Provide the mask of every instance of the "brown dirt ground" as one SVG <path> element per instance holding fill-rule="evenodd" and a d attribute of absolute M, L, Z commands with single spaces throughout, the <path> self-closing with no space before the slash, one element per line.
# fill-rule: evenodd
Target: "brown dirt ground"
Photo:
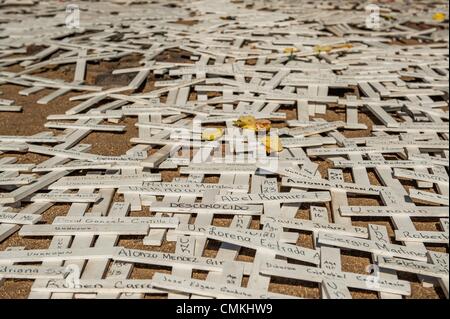
<path fill-rule="evenodd" d="M 27 97 L 18 94 L 22 87 L 7 84 L 0 86 L 1 97 L 15 100 L 17 105 L 23 106 L 23 111 L 19 113 L 0 112 L 0 135 L 30 135 L 46 130 L 43 126 L 49 114 L 60 114 L 79 103 L 68 100 L 79 93 L 70 93 L 58 98 L 46 105 L 38 105 L 36 101 L 52 91 L 45 90 Z M 126 133 L 92 133 L 80 142 L 92 145 L 91 153 L 107 155 L 122 155 L 133 145 L 128 141 L 137 135 L 137 129 L 134 125 L 136 118 L 127 118 L 121 122 L 128 127 Z M 114 61 L 88 64 L 86 84 L 117 87 L 127 84 L 135 74 L 111 75 L 113 69 L 139 66 L 139 56 L 133 55 Z M 317 284 L 301 281 L 279 278 L 273 278 L 270 285 L 270 291 L 308 298 L 319 298 L 321 293 Z M 342 270 L 364 274 L 366 266 L 371 263 L 370 254 L 365 253 L 342 251 Z M 7 280 L 0 287 L 0 298 L 26 298 L 29 293 L 33 280 Z M 52 238 L 21 238 L 16 233 L 0 244 L 0 252 L 11 246 L 23 246 L 27 249 L 46 249 L 49 245 Z M 410 281 L 412 285 L 412 298 L 437 299 L 445 296 L 439 287 L 425 288 L 420 284 L 416 276 L 399 272 L 399 278 Z M 175 252 L 175 244 L 166 242 L 161 246 L 144 246 L 140 236 L 122 236 L 118 244 L 129 248 L 170 252 Z M 71 81 L 74 69 L 72 65 L 43 70 L 35 75 Z M 136 264 L 132 273 L 132 279 L 150 279 L 155 271 L 169 271 L 168 268 L 155 267 Z M 343 133 L 346 137 L 367 136 L 373 123 L 380 124 L 369 114 L 360 111 L 359 120 L 368 126 L 369 130 L 345 131 Z M 69 205 L 55 205 L 43 214 L 43 223 L 51 223 L 55 217 L 66 215 Z M 392 239 L 394 235 L 393 226 L 389 219 L 360 218 L 354 220 L 354 225 L 366 226 L 369 222 L 386 226 Z M 32 154 L 6 153 L 0 157 L 13 156 L 18 158 L 19 163 L 40 163 L 48 157 Z M 177 49 L 161 54 L 158 60 L 182 62 L 191 62 L 185 54 Z M 345 110 L 329 105 L 326 116 L 319 116 L 331 121 L 345 119 Z M 379 205 L 379 201 L 374 198 L 349 197 L 349 205 Z M 414 222 L 417 228 L 423 230 L 436 230 L 438 219 L 431 219 L 426 221 Z M 377 294 L 360 290 L 350 289 L 354 298 L 377 298 Z M 297 244 L 307 247 L 312 247 L 312 236 L 307 233 L 301 233 Z M 243 248 L 237 260 L 251 261 L 255 255 L 253 250 Z M 215 241 L 209 241 L 204 256 L 215 256 L 219 243 Z M 326 178 L 327 169 L 331 167 L 331 162 L 318 159 L 320 173 Z M 232 219 L 218 215 L 214 220 L 214 225 L 228 226 Z M 298 213 L 297 218 L 309 218 L 309 205 L 303 204 Z M 162 171 L 164 181 L 170 181 L 179 175 L 177 171 Z M 155 79 L 152 74 L 141 90 L 147 92 L 152 90 Z M 152 216 L 147 208 L 140 212 L 132 212 L 133 216 Z M 432 245 L 429 249 L 448 253 L 448 247 Z M 285 111 L 290 119 L 295 117 L 295 110 L 284 107 L 280 111 Z M 207 274 L 196 270 L 192 276 L 203 280 Z M 374 173 L 368 172 L 372 184 L 380 184 Z M 251 228 L 259 228 L 259 220 L 253 220 Z M 207 177 L 208 182 L 216 182 L 218 177 Z M 345 171 L 346 180 L 351 180 L 350 171 Z M 121 196 L 116 195 L 116 200 L 121 201 Z M 248 278 L 244 278 L 244 285 L 246 285 Z M 9 70 L 18 70 L 15 66 Z"/>

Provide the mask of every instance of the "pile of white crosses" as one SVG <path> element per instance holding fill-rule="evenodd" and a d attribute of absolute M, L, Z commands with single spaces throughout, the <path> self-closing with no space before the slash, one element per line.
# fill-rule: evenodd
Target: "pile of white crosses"
<path fill-rule="evenodd" d="M 32 282 L 27 298 L 142 298 L 160 294 L 172 298 L 306 298 L 297 287 L 314 284 L 318 298 L 349 299 L 364 291 L 383 299 L 414 298 L 417 284 L 426 287 L 442 298 L 448 298 L 449 284 L 449 202 L 448 103 L 449 83 L 448 2 L 402 1 L 369 5 L 360 1 L 255 1 L 138 1 L 82 2 L 69 6 L 59 1 L 0 1 L 0 88 L 13 85 L 34 104 L 48 104 L 64 99 L 76 102 L 74 107 L 49 116 L 40 133 L 21 137 L 2 130 L 3 114 L 25 110 L 3 91 L 0 96 L 0 245 L 0 286 L 20 279 Z M 128 141 L 134 146 L 119 156 L 90 153 L 91 145 L 80 142 L 93 132 L 114 132 L 119 141 L 127 127 L 125 119 L 133 121 L 138 133 Z M 125 74 L 132 80 L 126 85 L 96 85 L 87 81 L 88 66 L 114 61 L 119 67 L 111 70 L 111 78 Z M 353 256 L 366 257 L 367 267 L 355 273 L 341 261 L 344 253 L 351 264 Z M 74 75 L 71 81 L 39 73 L 68 66 Z M 52 206 L 64 204 L 67 209 L 49 223 L 43 218 Z M 154 269 L 151 276 L 135 278 L 132 273 L 142 267 Z M 47 159 L 37 163 L 17 158 L 39 153 Z M 137 55 L 134 67 L 120 67 L 121 60 Z M 36 249 L 30 242 L 49 239 L 47 249 Z M 7 243 L 30 237 L 27 247 Z M 144 248 L 129 249 L 129 240 Z M 285 285 L 283 291 L 277 290 L 281 277 Z M 40 49 L 28 53 L 31 45 Z M 166 57 L 178 54 L 179 60 Z"/>

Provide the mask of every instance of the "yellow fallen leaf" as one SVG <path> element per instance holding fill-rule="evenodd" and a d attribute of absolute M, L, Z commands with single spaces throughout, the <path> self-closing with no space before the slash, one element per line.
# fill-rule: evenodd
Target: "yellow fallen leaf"
<path fill-rule="evenodd" d="M 268 120 L 263 119 L 261 120 L 257 120 L 252 116 L 241 116 L 239 119 L 234 122 L 234 125 L 241 128 L 250 130 L 255 131 L 269 131 L 271 127 L 271 122 Z"/>
<path fill-rule="evenodd" d="M 202 133 L 202 139 L 208 141 L 214 141 L 221 137 L 222 137 L 224 132 L 222 128 L 206 128 Z"/>
<path fill-rule="evenodd" d="M 257 120 L 256 123 L 256 130 L 259 131 L 269 131 L 271 128 L 271 121 L 269 120 Z"/>
<path fill-rule="evenodd" d="M 348 43 L 344 44 L 342 44 L 334 46 L 333 48 L 337 48 L 335 49 L 342 48 L 353 48 L 353 45 Z"/>
<path fill-rule="evenodd" d="M 348 49 L 353 48 L 353 44 L 349 44 L 345 43 L 347 44 L 331 45 L 324 45 L 326 46 L 316 45 L 314 48 L 314 52 L 319 53 L 324 52 L 328 53 L 333 50 L 335 49 L 350 48 Z"/>
<path fill-rule="evenodd" d="M 240 116 L 238 120 L 234 121 L 234 125 L 241 128 L 245 129 L 249 129 L 256 130 L 256 121 L 254 117 L 252 116 Z"/>
<path fill-rule="evenodd" d="M 279 137 L 275 135 L 270 135 L 272 136 L 267 136 L 262 139 L 261 141 L 266 148 L 266 152 L 269 153 L 276 152 L 280 152 L 284 149 L 283 148 L 281 141 Z"/>
<path fill-rule="evenodd" d="M 314 48 L 314 52 L 319 53 L 323 52 L 327 52 L 327 53 L 331 51 L 332 50 L 332 46 L 324 46 L 316 45 Z"/>
<path fill-rule="evenodd" d="M 297 48 L 291 47 L 293 48 L 286 48 L 284 49 L 284 53 L 288 54 L 292 54 L 299 51 Z"/>
<path fill-rule="evenodd" d="M 445 21 L 446 17 L 446 14 L 442 12 L 438 12 L 434 14 L 432 18 L 434 21 L 441 22 Z"/>

